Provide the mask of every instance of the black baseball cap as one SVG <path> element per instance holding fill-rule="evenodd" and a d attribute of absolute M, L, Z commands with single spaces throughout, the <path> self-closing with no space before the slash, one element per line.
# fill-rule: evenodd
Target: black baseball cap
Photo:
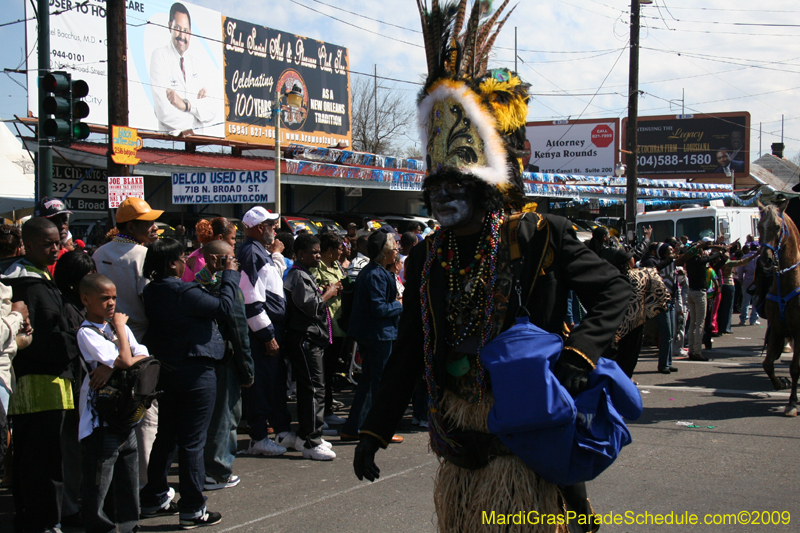
<path fill-rule="evenodd" d="M 61 214 L 73 214 L 60 199 L 49 197 L 43 197 L 36 205 L 34 211 L 34 216 L 48 218 Z"/>
<path fill-rule="evenodd" d="M 391 237 L 398 241 L 400 237 L 397 234 L 390 226 L 384 226 L 379 229 L 371 233 L 368 239 L 367 247 L 368 257 L 372 260 L 376 259 L 386 244 L 387 240 Z"/>

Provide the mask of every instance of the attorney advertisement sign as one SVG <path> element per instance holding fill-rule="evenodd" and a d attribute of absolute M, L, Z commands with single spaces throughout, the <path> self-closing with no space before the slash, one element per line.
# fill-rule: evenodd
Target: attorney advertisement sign
<path fill-rule="evenodd" d="M 130 127 L 173 134 L 190 131 L 195 134 L 272 145 L 275 137 L 272 109 L 276 91 L 281 92 L 281 142 L 328 147 L 341 142 L 349 147 L 352 141 L 348 50 L 343 47 L 225 17 L 219 12 L 189 3 L 164 0 L 148 0 L 144 2 L 126 2 L 128 49 L 127 59 Z M 51 70 L 64 70 L 87 82 L 90 92 L 86 99 L 90 107 L 88 122 L 108 126 L 108 92 L 106 12 L 104 3 L 79 3 L 74 0 L 50 0 Z M 34 116 L 38 116 L 36 22 L 31 6 L 26 1 L 28 68 L 28 106 Z M 291 92 L 300 96 L 300 105 L 291 105 L 286 95 Z"/>
<path fill-rule="evenodd" d="M 172 203 L 177 205 L 190 204 L 233 204 L 256 203 L 271 203 L 275 201 L 275 176 L 273 170 L 253 171 L 244 171 L 217 169 L 211 169 L 206 171 L 177 173 L 172 173 Z"/>
<path fill-rule="evenodd" d="M 529 122 L 526 129 L 527 141 L 530 145 L 531 155 L 529 161 L 523 161 L 527 171 L 533 172 L 601 176 L 613 176 L 615 164 L 618 162 L 619 118 L 612 119 L 592 119 L 539 122 Z"/>
<path fill-rule="evenodd" d="M 190 129 L 195 134 L 224 137 L 224 88 L 221 21 L 222 13 L 185 2 L 173 2 L 162 0 L 148 0 L 144 2 L 126 2 L 128 49 L 127 58 L 130 126 L 139 129 L 177 134 Z M 66 0 L 50 0 L 51 69 L 71 72 L 74 79 L 83 79 L 90 87 L 86 100 L 91 110 L 86 122 L 108 126 L 108 90 L 106 13 L 104 4 Z M 28 89 L 29 109 L 38 117 L 37 82 L 37 23 L 29 4 L 25 2 L 27 23 L 27 48 L 29 52 Z"/>
<path fill-rule="evenodd" d="M 349 61 L 347 48 L 268 28 L 225 16 L 223 20 L 224 30 L 226 137 L 240 141 L 273 144 L 275 136 L 273 110 L 276 94 L 280 94 L 281 143 L 293 142 L 308 145 L 330 146 L 342 142 L 347 146 L 351 145 L 350 112 Z M 299 96 L 300 105 L 290 104 L 288 93 Z"/>

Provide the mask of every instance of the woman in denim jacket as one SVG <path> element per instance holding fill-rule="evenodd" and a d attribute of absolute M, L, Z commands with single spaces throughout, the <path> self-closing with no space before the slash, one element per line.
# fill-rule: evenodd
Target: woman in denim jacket
<path fill-rule="evenodd" d="M 185 249 L 178 240 L 162 239 L 150 245 L 144 264 L 144 275 L 152 280 L 143 291 L 144 305 L 149 324 L 144 340 L 152 355 L 163 363 L 158 387 L 164 392 L 159 399 L 159 425 L 148 468 L 148 482 L 141 492 L 141 514 L 143 518 L 180 513 L 180 524 L 183 529 L 218 523 L 221 519 L 220 513 L 207 511 L 202 492 L 205 478 L 204 449 L 207 431 L 214 406 L 216 391 L 215 363 L 224 357 L 225 345 L 216 323 L 232 313 L 240 276 L 235 259 L 229 257 L 222 276 L 219 296 L 214 296 L 196 282 L 187 283 L 180 280 L 185 268 Z M 179 453 L 179 490 L 181 497 L 178 505 L 172 502 L 175 493 L 166 482 L 176 445 Z"/>

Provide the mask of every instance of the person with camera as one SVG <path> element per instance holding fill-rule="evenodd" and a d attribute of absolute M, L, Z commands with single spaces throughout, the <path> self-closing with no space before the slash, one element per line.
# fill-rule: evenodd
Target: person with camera
<path fill-rule="evenodd" d="M 141 493 L 141 515 L 145 518 L 180 513 L 180 527 L 186 529 L 219 523 L 222 515 L 207 510 L 203 493 L 205 477 L 204 448 L 216 397 L 216 363 L 224 358 L 225 345 L 216 322 L 232 315 L 240 276 L 236 260 L 229 255 L 222 274 L 219 296 L 212 295 L 198 284 L 181 282 L 186 260 L 183 245 L 175 239 L 165 238 L 154 242 L 148 249 L 143 272 L 151 281 L 143 291 L 144 305 L 149 324 L 144 340 L 152 355 L 163 363 L 159 384 L 163 393 L 159 400 L 159 425 L 148 467 L 148 481 Z M 179 458 L 179 490 L 181 498 L 177 505 L 172 502 L 174 490 L 170 488 L 167 479 L 176 447 Z"/>
<path fill-rule="evenodd" d="M 237 286 L 237 295 L 232 315 L 216 321 L 226 345 L 225 358 L 216 365 L 217 385 L 216 400 L 208 432 L 207 441 L 204 449 L 206 473 L 205 490 L 217 490 L 236 486 L 241 480 L 232 470 L 238 444 L 237 429 L 242 416 L 242 389 L 252 386 L 254 379 L 254 364 L 250 348 L 249 335 L 243 294 Z M 221 275 L 233 254 L 233 247 L 227 242 L 220 240 L 210 241 L 203 249 L 204 267 L 195 275 L 195 280 L 214 296 L 219 296 L 221 288 Z"/>

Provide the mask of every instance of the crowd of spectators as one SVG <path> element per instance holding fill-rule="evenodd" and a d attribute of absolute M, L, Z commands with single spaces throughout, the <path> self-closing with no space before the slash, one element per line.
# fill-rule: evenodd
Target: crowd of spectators
<path fill-rule="evenodd" d="M 403 260 L 412 247 L 435 228 L 421 225 L 401 236 L 391 227 L 370 227 L 360 235 L 353 225 L 344 237 L 328 226 L 316 236 L 306 232 L 276 234 L 280 216 L 256 206 L 243 215 L 244 242 L 236 248 L 236 226 L 223 217 L 199 221 L 195 228 L 197 248 L 190 253 L 185 239 L 160 238 L 155 221 L 163 214 L 139 198 L 129 198 L 116 210 L 116 226 L 91 256 L 69 233 L 69 209 L 58 199 L 44 198 L 22 227 L 0 227 L 0 448 L 5 462 L 3 485 L 13 487 L 17 531 L 58 531 L 61 526 L 83 525 L 88 532 L 137 531 L 140 519 L 177 514 L 182 530 L 219 523 L 222 514 L 207 509 L 204 491 L 230 488 L 242 482 L 232 468 L 237 453 L 278 456 L 294 450 L 310 460 L 331 460 L 337 457 L 326 437 L 340 427 L 342 441 L 355 438 L 380 382 L 383 367 L 396 339 L 403 292 Z M 117 375 L 147 359 L 159 362 L 158 396 L 135 427 L 122 427 L 101 417 L 97 405 L 99 392 Z M 357 353 L 363 369 L 348 419 L 335 414 L 344 404 L 333 399 L 334 379 Z M 180 498 L 166 481 L 173 462 L 177 458 Z M 250 436 L 247 446 L 239 452 L 237 432 L 244 426 Z M 287 403 L 296 394 L 296 429 Z"/>
<path fill-rule="evenodd" d="M 125 200 L 116 213 L 116 227 L 92 256 L 70 241 L 68 208 L 59 200 L 44 198 L 23 227 L 0 227 L 0 451 L 5 452 L 13 429 L 14 454 L 6 454 L 3 483 L 13 487 L 17 531 L 57 531 L 61 525 L 84 524 L 89 532 L 136 531 L 141 518 L 176 515 L 183 530 L 218 523 L 222 514 L 207 509 L 204 491 L 234 487 L 242 481 L 233 471 L 236 452 L 270 457 L 298 451 L 304 459 L 335 460 L 334 448 L 324 437 L 338 434 L 342 441 L 356 440 L 393 349 L 403 305 L 404 259 L 434 226 L 414 225 L 401 236 L 390 226 L 359 229 L 352 223 L 343 237 L 332 228 L 323 228 L 318 235 L 278 233 L 279 215 L 257 206 L 244 213 L 245 239 L 236 249 L 236 227 L 223 217 L 199 221 L 195 229 L 200 246 L 188 255 L 184 241 L 159 237 L 155 222 L 162 213 L 136 197 Z M 632 379 L 641 349 L 646 321 L 654 320 L 658 327 L 658 372 L 674 373 L 673 356 L 706 361 L 715 336 L 730 334 L 738 303 L 739 325 L 759 323 L 748 288 L 753 283 L 758 243 L 750 237 L 744 247 L 706 238 L 696 243 L 671 237 L 663 242 L 650 242 L 651 230 L 637 246 L 626 248 L 604 228 L 597 228 L 587 246 L 629 278 L 633 291 L 623 322 L 607 352 Z M 151 357 L 160 362 L 159 396 L 136 427 L 121 428 L 107 424 L 96 412 L 97 393 L 115 373 Z M 335 379 L 356 354 L 360 355 L 361 373 L 347 419 L 335 413 L 344 405 L 334 400 Z M 413 423 L 426 427 L 424 386 L 413 397 Z M 571 294 L 565 324 L 569 330 L 581 321 L 582 309 L 578 298 Z M 179 463 L 179 499 L 166 481 L 176 455 Z M 250 435 L 246 447 L 239 452 L 237 430 L 244 426 Z M 287 402 L 294 393 L 297 403 L 294 421 Z"/>
<path fill-rule="evenodd" d="M 634 290 L 626 317 L 607 355 L 617 361 L 626 374 L 632 377 L 641 348 L 644 323 L 652 318 L 657 326 L 658 372 L 668 374 L 679 371 L 672 363 L 674 357 L 684 357 L 696 361 L 709 361 L 708 354 L 703 352 L 712 349 L 714 337 L 731 334 L 733 314 L 740 311 L 739 326 L 761 324 L 751 296 L 759 247 L 758 243 L 750 234 L 744 247 L 738 241 L 726 244 L 723 236 L 716 240 L 706 237 L 695 243 L 690 242 L 687 236 L 670 237 L 661 242 L 650 242 L 651 228 L 645 228 L 644 239 L 634 247 L 627 247 L 601 226 L 594 230 L 591 239 L 584 242 L 590 249 L 616 266 L 628 276 Z M 570 298 L 567 324 L 579 321 L 581 307 Z"/>

